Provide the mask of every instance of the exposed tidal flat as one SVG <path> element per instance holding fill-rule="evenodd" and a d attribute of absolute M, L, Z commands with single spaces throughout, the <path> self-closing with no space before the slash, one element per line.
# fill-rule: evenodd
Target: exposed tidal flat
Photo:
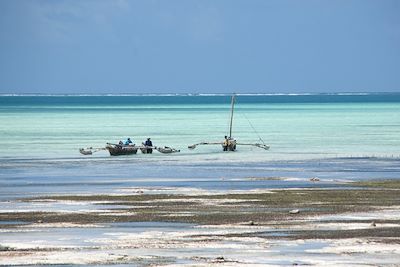
<path fill-rule="evenodd" d="M 378 158 L 345 158 L 257 163 L 216 162 L 199 164 L 155 161 L 151 158 L 141 160 L 139 166 L 132 156 L 108 161 L 83 158 L 79 161 L 47 160 L 27 160 L 7 161 L 1 175 L 2 187 L 0 207 L 0 265 L 64 265 L 205 266 L 215 265 L 232 266 L 285 266 L 289 265 L 340 266 L 395 266 L 400 260 L 400 197 L 399 160 Z M 126 167 L 127 162 L 134 166 Z"/>
<path fill-rule="evenodd" d="M 208 191 L 167 192 L 172 188 L 160 188 L 161 193 L 154 194 L 151 188 L 133 188 L 118 194 L 84 195 L 58 195 L 19 199 L 16 203 L 25 205 L 24 210 L 3 209 L 0 214 L 0 232 L 2 236 L 0 263 L 4 265 L 56 264 L 91 264 L 102 265 L 115 264 L 143 266 L 176 265 L 205 266 L 221 264 L 229 266 L 243 265 L 247 266 L 312 265 L 321 266 L 382 265 L 395 266 L 400 260 L 400 215 L 399 180 L 341 182 L 332 188 L 320 188 L 249 190 L 223 193 Z M 276 177 L 263 177 L 264 180 L 280 180 Z M 307 181 L 311 184 L 323 182 L 314 180 Z"/>
<path fill-rule="evenodd" d="M 342 96 L 278 96 L 239 96 L 234 132 L 239 141 L 256 142 L 259 136 L 271 146 L 270 152 L 241 146 L 235 153 L 223 153 L 220 147 L 200 147 L 193 151 L 187 150 L 187 145 L 208 140 L 214 141 L 226 134 L 230 96 L 92 96 L 0 97 L 1 136 L 0 177 L 0 265 L 86 265 L 119 266 L 277 266 L 300 265 L 325 266 L 397 266 L 400 261 L 400 161 L 399 157 L 400 107 L 399 94 L 390 95 Z M 78 148 L 86 146 L 100 147 L 129 136 L 137 143 L 151 136 L 155 145 L 168 145 L 181 149 L 181 153 L 170 155 L 157 154 L 111 157 L 104 151 L 88 156 L 79 155 Z M 23 145 L 15 146 L 17 140 L 23 140 Z M 257 132 L 247 123 L 249 119 Z"/>

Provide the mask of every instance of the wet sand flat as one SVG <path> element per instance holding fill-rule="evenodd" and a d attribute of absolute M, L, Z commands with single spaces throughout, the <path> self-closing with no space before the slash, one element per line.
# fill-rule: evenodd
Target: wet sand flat
<path fill-rule="evenodd" d="M 188 190 L 184 193 L 153 194 L 151 190 L 126 190 L 125 194 L 79 195 L 56 195 L 21 199 L 16 202 L 24 205 L 24 209 L 3 209 L 0 214 L 0 231 L 2 238 L 0 250 L 0 265 L 46 264 L 98 264 L 102 265 L 115 264 L 142 266 L 167 265 L 207 266 L 217 264 L 229 266 L 324 265 L 338 266 L 361 265 L 392 265 L 400 262 L 400 180 L 382 180 L 342 184 L 340 189 L 330 188 L 247 190 L 224 193 Z"/>

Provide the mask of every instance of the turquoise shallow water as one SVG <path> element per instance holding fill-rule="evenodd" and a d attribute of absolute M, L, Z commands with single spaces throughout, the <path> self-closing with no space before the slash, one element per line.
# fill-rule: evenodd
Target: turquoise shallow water
<path fill-rule="evenodd" d="M 115 208 L 110 206 L 77 203 L 27 202 L 20 199 L 35 196 L 90 194 L 196 194 L 247 192 L 281 188 L 346 188 L 343 182 L 371 179 L 400 179 L 400 94 L 369 94 L 361 95 L 280 95 L 238 96 L 234 120 L 234 137 L 240 142 L 257 142 L 260 137 L 272 147 L 269 151 L 239 146 L 237 152 L 223 152 L 220 146 L 205 146 L 189 151 L 187 145 L 203 141 L 220 141 L 227 132 L 231 96 L 0 96 L 0 212 L 46 211 L 77 212 Z M 88 246 L 103 244 L 106 237 L 110 241 L 131 235 L 133 239 L 159 231 L 164 235 L 175 232 L 194 231 L 190 224 L 145 223 L 115 223 L 98 228 L 25 228 L 21 231 L 2 232 L 0 238 L 4 244 L 21 245 L 78 246 L 76 253 L 92 253 Z M 199 256 L 214 258 L 219 257 L 246 259 L 262 264 L 292 265 L 292 260 L 306 264 L 316 255 L 326 262 L 334 260 L 333 254 L 307 253 L 308 250 L 322 248 L 331 244 L 312 241 L 293 245 L 274 238 L 273 251 L 266 251 L 264 241 L 262 249 L 254 251 L 255 242 L 247 238 L 243 243 L 234 242 L 237 247 L 226 249 L 230 241 L 223 241 L 223 247 L 157 249 L 110 249 L 106 246 L 107 253 L 118 253 L 122 255 L 156 255 L 167 256 L 178 264 L 191 264 L 183 256 L 193 259 Z M 129 136 L 138 144 L 151 136 L 155 145 L 168 145 L 182 150 L 178 154 L 166 155 L 157 153 L 112 157 L 105 151 L 89 156 L 79 155 L 78 148 L 87 146 L 102 147 L 107 142 L 115 142 Z M 351 257 L 356 262 L 370 262 L 362 253 L 362 259 Z M 6 220 L 3 224 L 24 224 L 24 222 Z M 382 263 L 388 259 L 374 256 L 374 261 Z M 320 182 L 311 182 L 310 177 L 320 177 Z M 251 258 L 248 250 L 242 250 L 247 243 L 251 249 Z M 274 230 L 265 235 L 281 235 Z M 215 237 L 221 234 L 218 227 Z M 223 229 L 234 233 L 235 229 Z M 102 254 L 104 249 L 95 249 Z M 200 231 L 211 232 L 208 228 Z"/>
<path fill-rule="evenodd" d="M 189 190 L 241 190 L 273 188 L 314 187 L 330 187 L 337 180 L 384 179 L 400 177 L 400 94 L 366 95 L 276 95 L 238 96 L 234 119 L 234 137 L 240 142 L 258 142 L 260 137 L 272 148 L 268 151 L 256 148 L 238 146 L 237 152 L 223 152 L 221 146 L 202 146 L 192 150 L 187 149 L 188 145 L 203 141 L 221 141 L 229 128 L 230 96 L 0 96 L 0 200 L 5 200 L 42 194 L 117 193 L 126 188 L 168 188 Z M 151 155 L 140 154 L 127 156 L 111 157 L 105 150 L 90 156 L 81 155 L 77 150 L 81 147 L 104 147 L 107 142 L 116 142 L 130 136 L 137 144 L 151 136 L 154 145 L 169 145 L 182 151 L 175 154 L 162 154 L 155 152 Z M 251 179 L 251 177 L 287 177 L 296 179 L 283 180 Z M 309 177 L 319 177 L 327 182 L 309 184 Z"/>
<path fill-rule="evenodd" d="M 260 137 L 272 147 L 268 152 L 254 148 L 240 147 L 237 153 L 222 153 L 220 146 L 204 146 L 192 151 L 187 150 L 188 145 L 203 141 L 220 141 L 228 130 L 230 96 L 0 96 L 0 136 L 1 158 L 54 158 L 79 157 L 78 148 L 87 146 L 104 147 L 106 142 L 116 142 L 130 136 L 136 143 L 140 143 L 150 136 L 155 145 L 166 145 L 181 149 L 181 154 L 172 156 L 186 161 L 213 160 L 256 161 L 353 156 L 399 156 L 400 138 L 400 94 L 376 94 L 372 95 L 280 95 L 238 96 L 234 120 L 234 137 L 240 142 L 258 142 Z M 97 153 L 96 157 L 108 157 L 106 151 Z M 166 158 L 154 154 L 153 157 Z"/>

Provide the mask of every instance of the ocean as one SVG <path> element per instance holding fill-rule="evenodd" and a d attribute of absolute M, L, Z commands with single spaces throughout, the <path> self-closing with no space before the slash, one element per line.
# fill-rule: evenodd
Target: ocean
<path fill-rule="evenodd" d="M 82 96 L 0 95 L 0 252 L 0 265 L 88 266 L 140 266 L 157 265 L 208 266 L 212 264 L 275 266 L 302 265 L 330 265 L 340 266 L 395 264 L 400 257 L 395 242 L 399 214 L 397 202 L 377 203 L 378 199 L 360 196 L 349 183 L 353 181 L 400 179 L 400 94 L 309 94 L 305 95 L 237 95 L 233 122 L 233 136 L 239 143 L 235 152 L 224 152 L 220 145 L 199 146 L 191 151 L 187 146 L 206 141 L 221 142 L 228 131 L 230 116 L 230 95 L 152 95 Z M 181 151 L 174 154 L 141 154 L 112 157 L 104 150 L 91 155 L 80 155 L 79 147 L 104 147 L 107 142 L 115 143 L 128 137 L 138 145 L 150 137 L 156 146 L 170 146 Z M 328 192 L 337 192 L 352 195 L 342 201 L 347 206 L 364 212 L 337 214 L 337 205 L 331 214 L 324 215 L 336 201 Z M 294 199 L 305 198 L 305 202 L 268 200 L 267 195 L 283 193 Z M 263 142 L 271 146 L 269 150 L 239 144 Z M 338 238 L 319 238 L 321 233 L 337 232 Z M 330 199 L 310 200 L 311 192 Z M 198 217 L 207 219 L 202 223 L 187 223 Z M 86 195 L 88 200 L 74 201 L 76 195 Z M 310 239 L 301 238 L 303 232 L 313 233 Z M 366 210 L 362 203 L 375 203 Z M 354 238 L 349 238 L 350 233 L 362 233 Z"/>
<path fill-rule="evenodd" d="M 305 178 L 316 175 L 333 179 L 389 178 L 398 175 L 398 166 L 400 154 L 400 93 L 380 94 L 339 94 L 237 95 L 233 123 L 233 135 L 239 143 L 264 142 L 271 146 L 268 151 L 253 147 L 239 145 L 236 152 L 223 152 L 221 146 L 199 146 L 193 150 L 186 148 L 192 144 L 207 141 L 220 142 L 228 132 L 231 95 L 62 95 L 0 95 L 0 101 L 0 186 L 0 196 L 4 199 L 38 194 L 83 193 L 110 191 L 132 186 L 148 186 L 198 188 L 243 189 L 286 185 L 269 181 L 248 183 L 238 182 L 249 177 L 260 177 L 285 176 Z M 105 150 L 86 157 L 78 152 L 81 147 L 104 147 L 107 142 L 115 143 L 128 137 L 139 145 L 150 136 L 155 146 L 170 146 L 182 152 L 174 154 L 163 154 L 159 153 L 112 157 Z M 220 183 L 229 179 L 232 183 Z"/>

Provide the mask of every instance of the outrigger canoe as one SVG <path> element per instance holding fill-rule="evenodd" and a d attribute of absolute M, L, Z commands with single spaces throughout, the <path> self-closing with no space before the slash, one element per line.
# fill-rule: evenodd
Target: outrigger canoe
<path fill-rule="evenodd" d="M 231 99 L 231 111 L 229 129 L 229 135 L 225 136 L 225 140 L 220 142 L 202 142 L 188 146 L 189 149 L 195 149 L 197 146 L 202 145 L 222 145 L 223 149 L 223 151 L 236 151 L 236 147 L 239 145 L 240 146 L 251 146 L 260 148 L 265 150 L 269 150 L 270 146 L 265 144 L 259 135 L 259 141 L 260 139 L 261 143 L 239 143 L 232 137 L 233 121 L 234 110 L 235 102 L 235 94 L 234 94 Z M 257 134 L 258 136 L 258 134 L 252 124 L 248 121 L 250 125 Z"/>
<path fill-rule="evenodd" d="M 156 150 L 161 153 L 166 154 L 180 152 L 180 150 L 165 146 L 166 147 L 147 146 L 141 145 L 143 146 L 129 145 L 123 145 L 117 144 L 107 143 L 106 147 L 98 148 L 89 147 L 87 148 L 81 148 L 80 147 L 79 152 L 84 155 L 91 155 L 96 152 L 103 150 L 108 150 L 111 156 L 129 155 L 133 154 L 137 154 L 138 150 L 139 150 L 144 154 L 148 154 L 149 149 L 153 149 Z"/>
<path fill-rule="evenodd" d="M 107 143 L 106 147 L 105 147 L 109 152 L 111 156 L 125 155 L 136 154 L 139 148 L 134 145 L 125 145 L 113 144 Z"/>

